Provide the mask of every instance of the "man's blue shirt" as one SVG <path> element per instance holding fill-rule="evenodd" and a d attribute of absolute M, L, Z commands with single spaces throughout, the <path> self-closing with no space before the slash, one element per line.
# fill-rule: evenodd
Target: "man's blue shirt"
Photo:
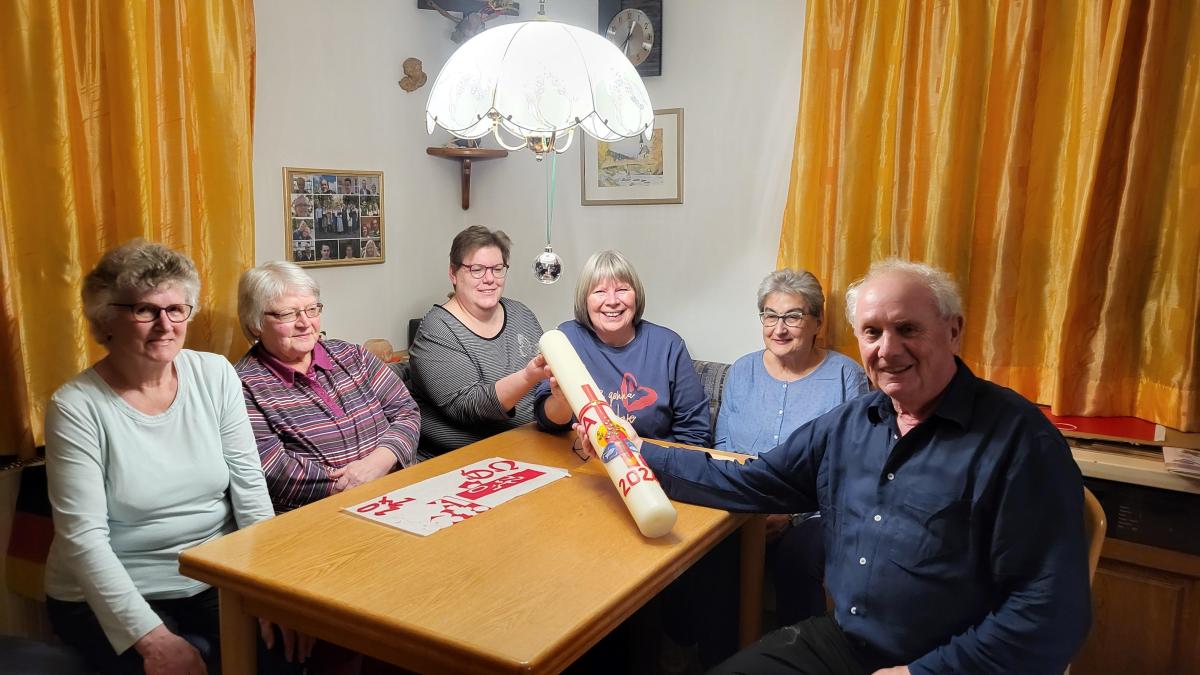
<path fill-rule="evenodd" d="M 878 391 L 848 402 L 797 429 L 783 445 L 743 465 L 709 458 L 708 454 L 644 443 L 643 455 L 673 499 L 737 511 L 779 513 L 821 510 L 826 552 L 826 584 L 835 604 L 835 618 L 872 667 L 909 665 L 912 673 L 1062 673 L 1090 626 L 1090 595 L 1082 514 L 1082 481 L 1061 433 L 1034 406 L 1012 391 L 975 377 L 961 361 L 931 417 L 900 437 L 891 400 Z"/>

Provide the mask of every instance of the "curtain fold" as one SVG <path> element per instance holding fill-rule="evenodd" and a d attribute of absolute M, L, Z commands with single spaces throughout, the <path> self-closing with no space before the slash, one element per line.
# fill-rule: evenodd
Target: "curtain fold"
<path fill-rule="evenodd" d="M 1134 415 L 1187 431 L 1200 431 L 1200 330 L 1200 5 L 1166 0 L 998 0 L 986 2 L 812 0 L 808 2 L 803 80 L 789 195 L 783 220 L 778 264 L 808 268 L 829 288 L 830 312 L 843 315 L 843 290 L 874 261 L 892 255 L 928 262 L 950 271 L 963 290 L 967 320 L 962 357 L 978 373 L 1066 415 Z M 840 320 L 826 323 L 828 344 L 851 353 L 856 349 L 851 328 Z"/>
<path fill-rule="evenodd" d="M 202 280 L 201 309 L 189 330 L 188 347 L 236 356 L 246 347 L 236 320 L 236 285 L 240 271 L 253 264 L 251 141 L 254 83 L 253 0 L 175 0 L 149 3 L 94 0 L 10 0 L 0 5 L 0 134 L 0 376 L 7 385 L 0 394 L 0 432 L 25 457 L 41 441 L 45 403 L 56 388 L 104 353 L 90 338 L 80 310 L 80 281 L 105 250 L 138 236 L 183 250 L 195 260 Z"/>

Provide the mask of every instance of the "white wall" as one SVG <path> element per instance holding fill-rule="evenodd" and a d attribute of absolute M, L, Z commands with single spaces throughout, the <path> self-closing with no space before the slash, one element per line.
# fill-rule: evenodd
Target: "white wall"
<path fill-rule="evenodd" d="M 684 204 L 642 206 L 581 206 L 578 147 L 559 158 L 553 242 L 568 267 L 563 280 L 551 287 L 537 283 L 528 269 L 545 241 L 545 171 L 528 152 L 474 164 L 470 211 L 460 210 L 458 163 L 425 155 L 425 147 L 448 141 L 446 132 L 424 133 L 424 104 L 439 68 L 456 46 L 448 39 L 451 23 L 434 12 L 416 9 L 416 0 L 256 0 L 258 63 L 255 136 L 256 246 L 259 261 L 282 257 L 284 247 L 282 166 L 382 170 L 385 174 L 386 264 L 315 269 L 327 307 L 324 328 L 332 335 L 358 341 L 380 336 L 404 345 L 408 317 L 419 317 L 449 289 L 446 272 L 449 241 L 463 227 L 477 223 L 506 230 L 515 242 L 506 294 L 530 305 L 547 328 L 570 317 L 575 275 L 588 255 L 600 248 L 620 248 L 636 265 L 647 289 L 647 318 L 681 332 L 695 358 L 729 361 L 762 345 L 753 302 L 757 282 L 774 267 L 787 184 L 799 90 L 804 9 L 796 0 L 756 0 L 750 22 L 743 4 L 708 0 L 665 0 L 663 76 L 645 79 L 655 108 L 683 107 L 685 112 Z M 547 4 L 552 18 L 595 29 L 597 20 L 595 0 L 559 0 Z M 422 59 L 431 82 L 411 95 L 398 88 L 401 62 L 410 55 Z M 522 1 L 522 20 L 536 12 L 537 2 Z"/>

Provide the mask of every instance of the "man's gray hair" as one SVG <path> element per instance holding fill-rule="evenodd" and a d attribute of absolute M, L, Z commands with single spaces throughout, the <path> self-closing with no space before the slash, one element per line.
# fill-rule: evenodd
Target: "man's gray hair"
<path fill-rule="evenodd" d="M 591 291 L 597 284 L 610 279 L 628 283 L 635 293 L 634 325 L 640 321 L 644 312 L 646 301 L 643 286 L 634 267 L 620 252 L 613 250 L 602 250 L 592 255 L 585 263 L 580 273 L 575 292 L 574 313 L 575 319 L 581 324 L 594 331 L 588 312 L 587 300 Z"/>
<path fill-rule="evenodd" d="M 929 289 L 933 296 L 941 318 L 946 319 L 962 315 L 962 301 L 957 285 L 947 272 L 926 264 L 908 261 L 893 257 L 873 263 L 865 276 L 849 286 L 846 292 L 846 307 L 847 319 L 853 327 L 855 320 L 855 314 L 858 292 L 863 285 L 877 277 L 890 273 L 903 273 L 917 278 Z"/>
<path fill-rule="evenodd" d="M 244 272 L 239 281 L 238 294 L 238 315 L 240 324 L 244 334 L 251 343 L 256 342 L 261 334 L 264 314 L 275 300 L 290 292 L 309 293 L 320 301 L 320 288 L 318 283 L 306 272 L 294 263 L 281 261 L 268 261 Z"/>
<path fill-rule="evenodd" d="M 784 268 L 769 273 L 760 283 L 757 294 L 757 305 L 759 312 L 763 312 L 767 297 L 773 293 L 782 293 L 799 296 L 805 304 L 804 312 L 818 320 L 822 318 L 825 299 L 821 285 L 814 275 L 807 271 Z"/>
<path fill-rule="evenodd" d="M 200 280 L 195 265 L 188 256 L 162 245 L 138 238 L 105 253 L 84 279 L 81 293 L 84 315 L 94 338 L 102 345 L 108 342 L 104 324 L 112 315 L 111 303 L 132 300 L 132 296 L 152 292 L 164 286 L 175 286 L 184 292 L 185 302 L 193 307 L 190 318 L 194 318 L 199 309 Z"/>

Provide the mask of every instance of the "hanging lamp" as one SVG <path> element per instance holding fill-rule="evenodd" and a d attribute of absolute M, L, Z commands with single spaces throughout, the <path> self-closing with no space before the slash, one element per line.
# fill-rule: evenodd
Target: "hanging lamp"
<path fill-rule="evenodd" d="M 655 114 L 644 84 L 630 61 L 615 45 L 594 32 L 547 19 L 544 0 L 534 20 L 491 27 L 464 43 L 448 60 L 432 86 L 426 108 L 427 131 L 431 134 L 439 125 L 458 138 L 476 139 L 492 133 L 503 148 L 513 151 L 529 148 L 540 162 L 546 155 L 567 152 L 578 130 L 601 141 L 612 141 L 639 136 L 650 139 Z M 556 164 L 553 160 L 547 168 L 546 247 L 533 263 L 534 277 L 543 284 L 556 283 L 564 268 L 551 243 Z M 511 136 L 516 142 L 506 142 L 503 134 Z"/>

